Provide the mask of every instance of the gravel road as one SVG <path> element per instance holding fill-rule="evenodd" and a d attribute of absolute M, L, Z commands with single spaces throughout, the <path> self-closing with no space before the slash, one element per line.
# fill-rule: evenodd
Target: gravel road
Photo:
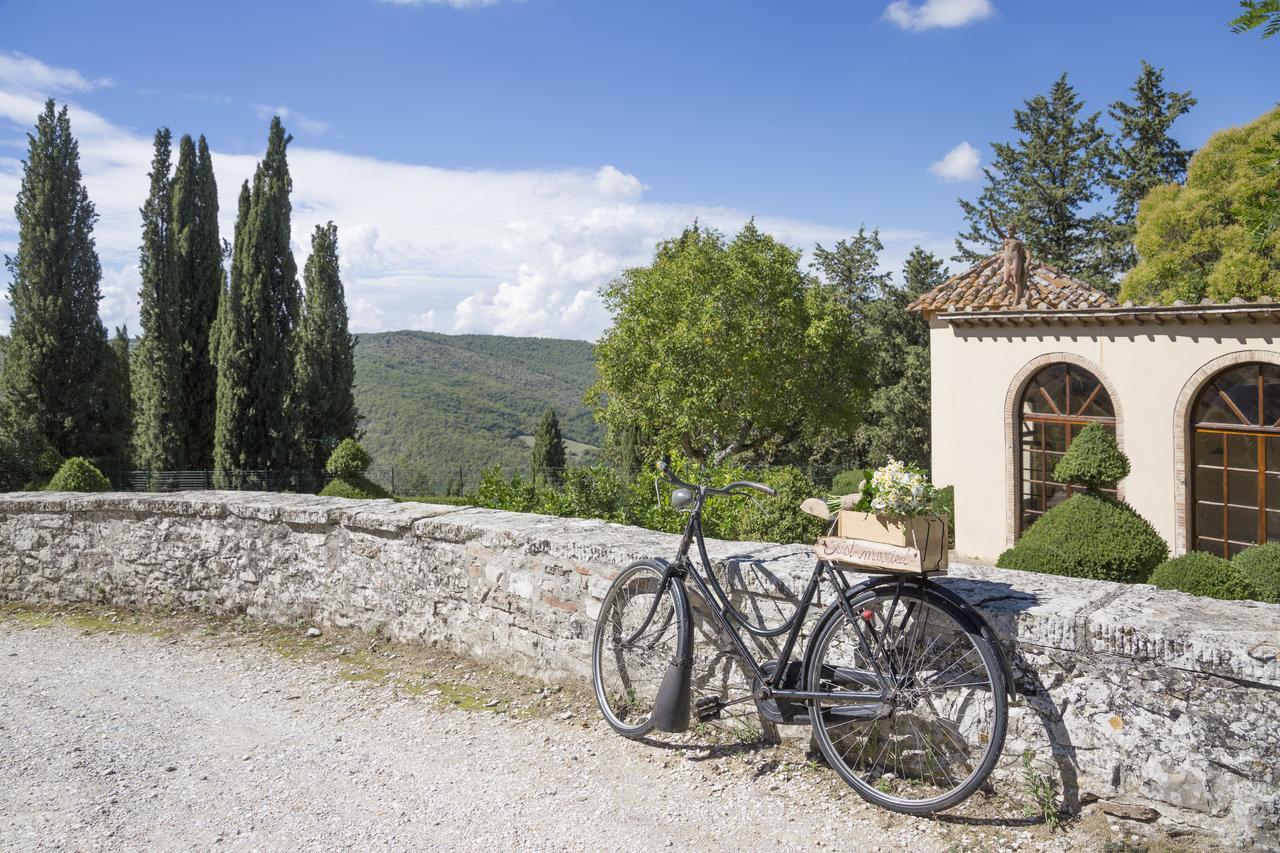
<path fill-rule="evenodd" d="M 830 779 L 829 771 L 777 759 L 782 747 L 712 753 L 629 742 L 615 736 L 582 705 L 541 716 L 461 710 L 441 701 L 437 691 L 414 695 L 343 675 L 333 664 L 193 630 L 170 632 L 87 630 L 58 616 L 27 622 L 0 613 L 0 847 L 8 850 L 87 849 L 464 849 L 578 850 L 855 848 L 861 850 L 1100 849 L 1101 842 L 998 820 L 991 826 L 903 818 L 870 808 Z"/>

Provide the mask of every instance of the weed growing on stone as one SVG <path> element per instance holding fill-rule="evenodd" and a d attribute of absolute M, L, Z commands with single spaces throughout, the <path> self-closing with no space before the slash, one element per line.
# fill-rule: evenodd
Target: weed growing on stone
<path fill-rule="evenodd" d="M 1034 764 L 1035 754 L 1031 749 L 1023 752 L 1022 761 L 1024 790 L 1030 801 L 1024 806 L 1024 812 L 1027 816 L 1040 818 L 1049 829 L 1055 831 L 1062 828 L 1063 824 L 1062 816 L 1058 806 L 1056 786 L 1052 779 L 1037 771 Z"/>

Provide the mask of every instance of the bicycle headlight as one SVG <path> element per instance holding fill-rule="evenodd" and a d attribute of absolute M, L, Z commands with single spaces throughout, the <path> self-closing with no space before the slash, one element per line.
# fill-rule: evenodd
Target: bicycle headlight
<path fill-rule="evenodd" d="M 693 502 L 694 498 L 692 490 L 685 488 L 676 488 L 671 495 L 671 504 L 673 508 L 680 509 L 684 508 Z"/>

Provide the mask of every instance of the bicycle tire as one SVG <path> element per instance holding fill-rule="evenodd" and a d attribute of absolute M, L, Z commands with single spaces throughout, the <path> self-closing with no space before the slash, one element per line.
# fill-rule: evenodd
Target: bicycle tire
<path fill-rule="evenodd" d="M 945 811 L 966 800 L 986 781 L 1000 756 L 1008 725 L 1008 695 L 999 653 L 982 633 L 979 620 L 925 585 L 910 583 L 900 586 L 882 585 L 855 592 L 847 599 L 857 624 L 850 627 L 850 617 L 839 601 L 832 602 L 816 626 L 805 654 L 805 681 L 807 690 L 866 692 L 869 697 L 883 689 L 893 690 L 893 702 L 876 705 L 857 703 L 828 707 L 819 699 L 809 702 L 814 735 L 828 764 L 867 802 L 897 812 L 922 816 Z M 958 781 L 947 768 L 953 759 L 959 767 L 972 766 Z M 970 744 L 959 726 L 973 723 L 974 741 Z M 838 654 L 831 651 L 837 635 L 847 642 Z M 940 705 L 963 719 L 937 713 Z M 974 655 L 962 671 L 954 668 Z M 879 716 L 875 720 L 862 719 L 868 712 Z M 873 641 L 878 632 L 882 644 Z"/>
<path fill-rule="evenodd" d="M 652 713 L 659 686 L 676 649 L 678 632 L 682 629 L 677 601 L 669 584 L 661 593 L 664 600 L 659 602 L 652 619 L 636 641 L 628 642 L 649 611 L 664 570 L 659 563 L 641 560 L 628 565 L 617 576 L 604 596 L 593 637 L 592 654 L 593 686 L 598 706 L 606 722 L 622 736 L 633 739 L 644 737 L 654 728 Z"/>

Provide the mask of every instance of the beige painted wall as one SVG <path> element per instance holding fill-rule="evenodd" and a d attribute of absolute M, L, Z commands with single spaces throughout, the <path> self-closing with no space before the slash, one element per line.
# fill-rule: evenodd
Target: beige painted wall
<path fill-rule="evenodd" d="M 938 319 L 931 321 L 932 451 L 934 483 L 955 485 L 957 550 L 961 555 L 994 561 L 1010 542 L 1019 476 L 1010 442 L 1017 434 L 1008 428 L 1006 402 L 1013 382 L 1030 362 L 1043 356 L 1064 352 L 1097 366 L 1095 370 L 1112 391 L 1120 423 L 1120 441 L 1132 464 L 1131 474 L 1121 486 L 1124 497 L 1155 526 L 1178 554 L 1187 548 L 1178 511 L 1182 467 L 1175 464 L 1183 443 L 1174 436 L 1187 425 L 1174 423 L 1179 396 L 1201 385 L 1204 377 L 1195 375 L 1209 364 L 1256 357 L 1280 362 L 1280 323 L 1208 323 L 1108 326 L 953 327 Z"/>

